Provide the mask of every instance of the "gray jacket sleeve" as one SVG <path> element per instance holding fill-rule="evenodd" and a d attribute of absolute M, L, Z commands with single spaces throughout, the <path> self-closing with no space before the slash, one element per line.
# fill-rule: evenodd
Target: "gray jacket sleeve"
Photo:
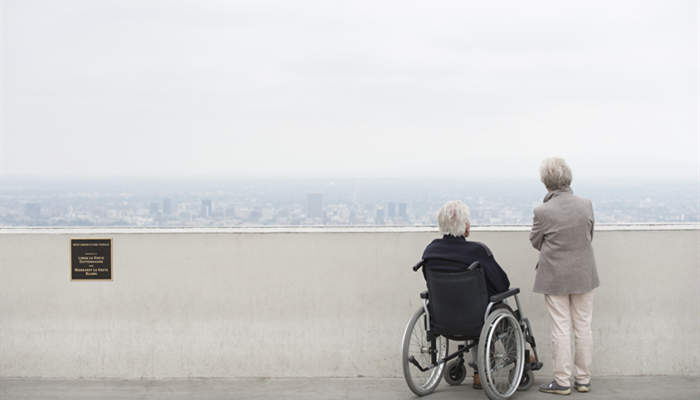
<path fill-rule="evenodd" d="M 538 215 L 538 211 L 536 208 L 534 211 L 533 224 L 532 229 L 529 236 L 530 241 L 532 245 L 535 249 L 540 250 L 544 241 L 545 229 L 545 224 L 540 215 Z"/>
<path fill-rule="evenodd" d="M 590 211 L 591 219 L 591 225 L 590 232 L 591 242 L 593 238 L 595 221 L 593 210 L 592 202 L 589 200 Z"/>

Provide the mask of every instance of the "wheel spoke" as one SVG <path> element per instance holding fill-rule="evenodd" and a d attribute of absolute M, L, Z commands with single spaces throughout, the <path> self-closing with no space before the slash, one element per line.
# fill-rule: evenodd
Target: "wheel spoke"
<path fill-rule="evenodd" d="M 514 316 L 510 312 L 498 312 L 489 320 L 491 325 L 486 338 L 487 342 L 484 349 L 486 356 L 484 360 L 486 365 L 485 380 L 489 390 L 495 391 L 501 396 L 508 397 L 514 393 L 520 382 L 516 382 L 521 368 L 519 364 L 521 353 L 521 332 Z"/>
<path fill-rule="evenodd" d="M 423 395 L 431 392 L 437 385 L 442 377 L 444 363 L 424 371 L 422 371 L 413 364 L 407 361 L 412 355 L 422 368 L 430 367 L 432 363 L 432 354 L 433 348 L 431 343 L 427 339 L 427 333 L 425 328 L 426 318 L 420 309 L 414 315 L 404 334 L 403 353 L 403 361 L 404 375 L 410 388 L 418 395 Z M 438 337 L 435 341 L 435 349 L 438 360 L 445 357 L 447 350 L 447 340 L 442 337 Z"/>

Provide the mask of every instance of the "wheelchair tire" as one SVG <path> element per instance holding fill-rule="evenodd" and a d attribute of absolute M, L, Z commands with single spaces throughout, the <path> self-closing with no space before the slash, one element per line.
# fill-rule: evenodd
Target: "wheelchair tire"
<path fill-rule="evenodd" d="M 408 322 L 403 335 L 402 344 L 402 364 L 404 377 L 409 388 L 412 392 L 419 396 L 423 396 L 432 393 L 439 384 L 443 374 L 445 363 L 441 363 L 435 367 L 424 372 L 421 371 L 408 360 L 413 356 L 420 363 L 422 367 L 426 367 L 431 364 L 429 351 L 430 345 L 427 341 L 426 334 L 427 330 L 425 314 L 425 310 L 421 307 L 416 311 Z M 440 360 L 445 357 L 448 351 L 448 340 L 442 336 L 436 337 L 436 345 L 438 352 L 437 356 Z"/>
<path fill-rule="evenodd" d="M 482 328 L 478 345 L 477 358 L 477 363 L 482 385 L 489 399 L 494 400 L 506 400 L 513 396 L 519 387 L 524 372 L 525 350 L 525 342 L 523 333 L 519 323 L 513 312 L 506 308 L 498 308 L 489 314 Z"/>
<path fill-rule="evenodd" d="M 452 386 L 456 386 L 462 383 L 466 377 L 467 373 L 466 367 L 463 361 L 457 360 L 450 362 L 446 364 L 444 371 L 444 378 L 447 383 Z"/>

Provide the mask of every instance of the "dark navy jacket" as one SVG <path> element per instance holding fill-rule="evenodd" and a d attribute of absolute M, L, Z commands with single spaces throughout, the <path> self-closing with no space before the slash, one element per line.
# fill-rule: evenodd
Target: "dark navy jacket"
<path fill-rule="evenodd" d="M 450 235 L 446 235 L 442 238 L 433 240 L 426 248 L 423 254 L 424 263 L 424 277 L 426 268 L 430 268 L 434 271 L 445 272 L 454 272 L 461 271 L 475 261 L 479 261 L 481 266 L 484 270 L 487 286 L 488 295 L 491 296 L 508 290 L 510 285 L 507 275 L 496 261 L 488 247 L 480 242 L 468 241 L 463 236 L 457 237 Z"/>

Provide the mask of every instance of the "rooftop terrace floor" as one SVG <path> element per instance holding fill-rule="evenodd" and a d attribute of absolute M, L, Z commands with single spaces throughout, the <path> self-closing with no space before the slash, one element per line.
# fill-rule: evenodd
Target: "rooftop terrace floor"
<path fill-rule="evenodd" d="M 0 398 L 4 400 L 27 399 L 102 399 L 106 400 L 147 399 L 301 399 L 309 400 L 320 399 L 411 399 L 415 398 L 402 379 L 372 379 L 366 378 L 348 379 L 336 378 L 272 379 L 262 378 L 240 379 L 189 379 L 167 380 L 43 380 L 2 378 L 0 382 Z M 574 393 L 568 398 L 579 398 L 588 400 L 603 399 L 700 399 L 700 377 L 662 376 L 646 376 L 642 377 L 603 377 L 594 379 L 591 393 Z M 475 390 L 466 384 L 452 388 L 442 381 L 436 392 L 426 398 L 431 400 L 448 399 L 486 399 L 484 392 Z M 520 393 L 513 398 L 518 400 L 557 398 L 561 397 L 539 393 L 534 385 L 529 391 Z M 547 382 L 546 377 L 538 376 L 535 384 Z"/>

